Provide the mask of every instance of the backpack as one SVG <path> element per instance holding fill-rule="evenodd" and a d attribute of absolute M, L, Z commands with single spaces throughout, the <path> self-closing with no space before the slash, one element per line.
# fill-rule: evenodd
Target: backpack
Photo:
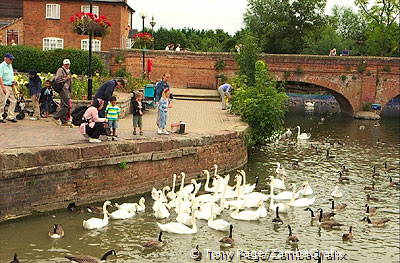
<path fill-rule="evenodd" d="M 64 86 L 64 82 L 60 83 L 57 83 L 55 78 L 55 74 L 49 81 L 50 81 L 52 89 L 58 93 L 60 93 L 62 90 Z M 67 72 L 63 67 L 62 69 L 64 70 L 65 74 L 67 74 Z"/>
<path fill-rule="evenodd" d="M 72 124 L 76 126 L 79 126 L 84 122 L 83 117 L 84 114 L 88 108 L 87 106 L 80 106 L 72 111 L 71 115 L 72 119 Z"/>

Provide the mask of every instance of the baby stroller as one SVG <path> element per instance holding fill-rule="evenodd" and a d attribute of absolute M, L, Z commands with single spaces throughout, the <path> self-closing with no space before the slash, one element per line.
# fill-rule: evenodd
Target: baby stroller
<path fill-rule="evenodd" d="M 33 115 L 33 111 L 25 108 L 25 100 L 22 92 L 18 90 L 17 85 L 14 85 L 13 87 L 14 95 L 17 101 L 16 106 L 14 111 L 19 113 L 15 116 L 17 120 L 21 120 L 25 118 L 26 115 Z M 3 115 L 3 119 L 6 119 L 7 117 L 7 111 L 10 103 L 9 100 L 7 100 Z"/>
<path fill-rule="evenodd" d="M 50 89 L 50 94 L 45 95 L 45 92 L 46 88 L 42 88 L 41 93 L 40 100 L 39 98 L 40 108 L 40 115 L 41 117 L 45 117 L 46 113 L 46 102 L 48 106 L 48 110 L 49 114 L 56 112 L 58 105 L 58 103 L 54 101 L 54 97 L 52 89 Z"/>

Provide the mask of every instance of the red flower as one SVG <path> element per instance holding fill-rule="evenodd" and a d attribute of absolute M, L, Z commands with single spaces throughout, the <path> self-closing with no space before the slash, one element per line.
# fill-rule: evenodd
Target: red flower
<path fill-rule="evenodd" d="M 75 21 L 75 17 L 73 16 L 70 17 L 70 22 L 74 22 Z"/>
<path fill-rule="evenodd" d="M 111 23 L 108 21 L 103 22 L 108 25 L 110 27 L 111 27 Z"/>
<path fill-rule="evenodd" d="M 99 18 L 105 20 L 106 20 L 106 17 L 102 15 L 101 14 Z"/>

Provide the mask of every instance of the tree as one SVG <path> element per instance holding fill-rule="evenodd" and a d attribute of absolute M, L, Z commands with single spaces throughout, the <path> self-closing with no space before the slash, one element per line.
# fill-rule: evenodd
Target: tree
<path fill-rule="evenodd" d="M 269 53 L 300 53 L 304 47 L 304 35 L 325 23 L 324 8 L 326 4 L 326 0 L 284 0 L 280 1 L 272 0 L 249 0 L 247 9 L 244 15 L 245 27 L 259 39 L 263 51 Z"/>
<path fill-rule="evenodd" d="M 240 51 L 236 56 L 236 60 L 238 64 L 239 68 L 239 75 L 246 76 L 246 84 L 253 85 L 255 81 L 255 65 L 256 61 L 260 58 L 260 49 L 257 43 L 257 39 L 249 33 L 244 35 L 242 42 L 242 48 L 241 46 Z"/>
<path fill-rule="evenodd" d="M 400 28 L 398 20 L 400 16 L 400 4 L 399 0 L 377 0 L 371 5 L 369 0 L 355 0 L 356 6 L 360 8 L 360 12 L 368 22 L 367 32 L 368 40 L 367 39 L 368 53 L 372 55 L 390 56 L 395 55 L 400 56 L 399 44 L 400 40 Z"/>

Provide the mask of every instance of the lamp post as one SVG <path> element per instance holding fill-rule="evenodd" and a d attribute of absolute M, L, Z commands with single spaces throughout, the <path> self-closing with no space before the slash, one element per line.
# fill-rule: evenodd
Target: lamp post
<path fill-rule="evenodd" d="M 92 98 L 92 59 L 92 44 L 93 32 L 90 32 L 89 35 L 89 54 L 88 73 L 88 100 L 91 100 Z M 91 14 L 93 10 L 92 1 L 93 0 L 89 0 L 89 11 Z"/>
<path fill-rule="evenodd" d="M 143 74 L 145 74 L 145 48 L 143 48 L 142 51 L 142 60 L 143 58 L 142 64 Z M 142 33 L 144 33 L 145 26 L 144 28 L 146 15 L 143 11 L 141 14 L 140 12 L 141 19 L 142 17 Z"/>
<path fill-rule="evenodd" d="M 155 19 L 154 21 L 154 16 L 152 16 L 152 21 L 151 19 L 150 24 L 152 28 L 152 33 L 154 37 L 154 27 L 156 24 Z M 152 49 L 154 49 L 154 42 L 153 40 Z"/>

